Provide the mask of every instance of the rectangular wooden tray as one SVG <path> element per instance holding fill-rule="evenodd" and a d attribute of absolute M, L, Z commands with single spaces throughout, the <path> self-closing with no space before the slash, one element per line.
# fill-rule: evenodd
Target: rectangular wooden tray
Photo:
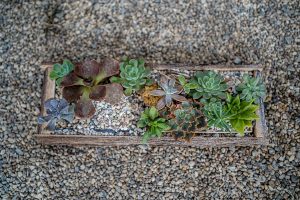
<path fill-rule="evenodd" d="M 263 101 L 260 100 L 260 106 L 257 112 L 260 118 L 255 122 L 255 126 L 253 127 L 254 137 L 216 137 L 198 136 L 194 137 L 190 143 L 186 142 L 176 141 L 173 137 L 165 136 L 158 138 L 154 138 L 148 141 L 148 145 L 163 146 L 194 146 L 194 147 L 239 146 L 268 145 L 269 143 L 267 136 L 267 128 L 265 118 Z M 40 143 L 48 145 L 59 145 L 82 146 L 119 146 L 138 145 L 143 144 L 140 136 L 101 136 L 79 135 L 57 135 L 51 134 L 46 130 L 44 130 L 42 125 L 38 125 L 38 134 L 35 135 L 36 140 Z M 161 70 L 181 69 L 186 70 L 205 70 L 228 71 L 253 71 L 255 76 L 260 76 L 263 69 L 260 65 L 220 65 L 194 66 L 182 64 L 159 65 L 155 64 L 148 64 L 152 69 Z M 55 82 L 49 78 L 49 74 L 52 68 L 52 64 L 45 64 L 41 66 L 44 71 L 44 81 L 42 93 L 41 109 L 41 113 L 45 115 L 44 103 L 47 99 L 55 97 Z"/>

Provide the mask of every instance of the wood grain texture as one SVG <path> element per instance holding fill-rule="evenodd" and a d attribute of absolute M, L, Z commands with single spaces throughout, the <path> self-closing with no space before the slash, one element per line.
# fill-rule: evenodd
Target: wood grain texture
<path fill-rule="evenodd" d="M 256 120 L 254 128 L 254 133 L 255 137 L 260 138 L 267 138 L 267 127 L 265 118 L 265 114 L 264 112 L 265 110 L 263 100 L 261 97 L 259 100 L 259 108 L 256 112 L 260 119 Z M 257 71 L 256 71 L 254 75 L 257 77 L 261 78 L 261 72 Z"/>
<path fill-rule="evenodd" d="M 49 75 L 52 69 L 52 65 L 51 67 L 46 68 L 44 72 L 44 80 L 42 92 L 41 106 L 41 110 L 40 114 L 43 115 L 47 114 L 46 113 L 46 111 L 44 107 L 44 104 L 46 100 L 54 97 L 55 93 L 55 81 L 51 80 L 49 77 Z M 41 134 L 46 134 L 49 132 L 44 129 L 44 126 L 46 125 L 38 125 L 38 133 Z"/>
<path fill-rule="evenodd" d="M 170 70 L 174 69 L 178 70 L 182 69 L 185 70 L 189 70 L 193 71 L 197 70 L 198 71 L 203 70 L 207 70 L 226 71 L 262 71 L 263 69 L 264 68 L 260 65 L 198 65 L 178 64 L 154 64 L 150 63 L 146 65 L 150 67 L 150 68 L 158 70 Z"/>
<path fill-rule="evenodd" d="M 139 145 L 143 145 L 141 137 L 135 136 L 98 136 L 76 135 L 36 135 L 37 141 L 43 144 L 54 145 L 59 145 L 82 146 L 80 145 L 89 146 L 118 146 Z M 154 138 L 148 141 L 147 145 L 162 146 L 182 146 L 205 147 L 210 147 L 223 146 L 221 147 L 230 146 L 241 146 L 264 145 L 268 145 L 268 141 L 262 138 L 248 137 L 236 137 L 232 138 L 228 137 L 203 137 L 199 136 L 192 139 L 191 143 L 176 141 L 173 137 L 168 137 Z"/>
<path fill-rule="evenodd" d="M 181 146 L 206 147 L 244 146 L 263 145 L 268 145 L 269 143 L 266 132 L 267 130 L 264 113 L 264 108 L 263 101 L 260 99 L 260 107 L 257 113 L 260 117 L 260 119 L 256 121 L 253 129 L 255 137 L 208 137 L 198 136 L 194 137 L 190 143 L 177 141 L 171 137 L 154 138 L 149 141 L 148 145 L 161 146 Z M 38 142 L 43 144 L 54 145 L 88 146 L 118 146 L 141 145 L 142 138 L 137 136 L 100 136 L 78 135 L 59 135 L 51 134 L 40 126 L 38 128 L 38 132 L 35 136 Z M 152 69 L 161 70 L 183 69 L 188 70 L 206 70 L 229 71 L 255 71 L 254 76 L 261 76 L 261 72 L 264 68 L 260 65 L 223 65 L 193 66 L 182 64 L 165 65 L 163 64 L 148 64 Z M 46 63 L 40 67 L 45 70 L 41 112 L 44 113 L 44 102 L 48 99 L 54 97 L 55 87 L 55 82 L 49 78 L 49 74 L 52 68 L 52 63 Z"/>

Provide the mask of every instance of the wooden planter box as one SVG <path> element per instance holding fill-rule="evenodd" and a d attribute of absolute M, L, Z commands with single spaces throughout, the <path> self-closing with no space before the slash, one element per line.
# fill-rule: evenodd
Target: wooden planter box
<path fill-rule="evenodd" d="M 260 118 L 255 123 L 253 129 L 254 137 L 217 137 L 197 136 L 192 139 L 190 143 L 186 142 L 176 141 L 173 137 L 165 136 L 148 140 L 148 145 L 163 146 L 193 146 L 195 147 L 238 146 L 269 145 L 267 137 L 267 128 L 265 118 L 263 101 L 260 100 L 259 109 L 257 112 Z M 40 143 L 50 145 L 59 145 L 82 146 L 121 146 L 138 145 L 143 144 L 141 136 L 102 136 L 80 135 L 60 135 L 50 134 L 49 131 L 45 130 L 42 125 L 38 125 L 38 134 L 35 135 L 36 140 Z M 149 67 L 158 70 L 183 69 L 186 70 L 205 70 L 228 71 L 253 71 L 255 76 L 261 76 L 261 71 L 264 69 L 259 65 L 219 65 L 197 66 L 190 66 L 182 64 L 166 65 L 154 65 L 154 64 Z M 49 78 L 49 74 L 52 69 L 52 64 L 45 64 L 41 66 L 44 71 L 44 81 L 42 93 L 41 113 L 45 115 L 44 103 L 47 99 L 55 97 L 55 82 Z"/>

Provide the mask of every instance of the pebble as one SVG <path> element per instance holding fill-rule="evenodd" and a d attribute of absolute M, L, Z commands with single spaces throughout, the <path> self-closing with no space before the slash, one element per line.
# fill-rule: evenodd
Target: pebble
<path fill-rule="evenodd" d="M 299 4 L 298 0 L 258 2 L 250 1 L 228 1 L 220 3 L 209 1 L 62 1 L 57 3 L 47 0 L 33 2 L 5 1 L 0 3 L 1 11 L 0 22 L 1 26 L 0 41 L 0 164 L 0 199 L 300 199 L 299 166 L 300 158 L 300 134 L 299 53 L 298 10 Z M 260 64 L 264 67 L 263 74 L 267 87 L 268 95 L 265 104 L 270 146 L 246 147 L 230 147 L 223 151 L 219 148 L 161 147 L 149 146 L 144 149 L 135 146 L 127 147 L 83 147 L 51 146 L 37 144 L 34 136 L 37 126 L 36 118 L 40 104 L 43 75 L 40 65 L 43 61 L 59 61 L 65 58 L 75 61 L 80 61 L 87 57 L 100 59 L 106 56 L 118 58 L 127 55 L 134 58 L 143 57 L 149 62 L 161 63 L 230 64 L 242 63 L 249 64 Z M 191 168 L 188 163 L 193 163 Z M 92 6 L 97 3 L 97 7 Z"/>

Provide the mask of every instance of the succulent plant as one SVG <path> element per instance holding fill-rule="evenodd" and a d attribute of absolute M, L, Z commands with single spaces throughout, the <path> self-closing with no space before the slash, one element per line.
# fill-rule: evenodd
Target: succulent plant
<path fill-rule="evenodd" d="M 143 141 L 144 143 L 148 141 L 151 137 L 161 137 L 164 131 L 171 129 L 164 118 L 160 118 L 159 115 L 158 110 L 154 107 L 150 107 L 152 108 L 146 108 L 144 112 L 141 115 L 141 117 L 138 123 L 138 127 L 142 128 L 146 127 L 147 129 L 143 136 Z"/>
<path fill-rule="evenodd" d="M 111 84 L 107 84 L 101 85 L 109 76 L 115 75 L 119 73 L 119 63 L 112 59 L 105 59 L 99 63 L 94 60 L 86 60 L 82 63 L 75 65 L 75 70 L 64 78 L 61 83 L 61 85 L 63 88 L 63 97 L 69 102 L 75 102 L 75 112 L 76 116 L 83 118 L 87 118 L 92 116 L 95 112 L 95 108 L 93 104 L 92 100 L 99 101 L 105 100 L 109 103 L 115 104 L 119 102 L 123 95 L 123 90 L 121 85 L 116 83 Z"/>
<path fill-rule="evenodd" d="M 266 90 L 264 85 L 261 79 L 259 78 L 251 77 L 247 74 L 243 76 L 243 82 L 241 83 L 237 86 L 237 90 L 240 94 L 240 98 L 247 101 L 250 101 L 254 99 L 254 100 L 257 104 L 259 100 L 259 98 L 264 98 L 266 94 Z"/>
<path fill-rule="evenodd" d="M 122 62 L 120 64 L 120 77 L 111 77 L 111 82 L 120 83 L 125 88 L 126 88 L 124 92 L 126 96 L 127 95 L 131 95 L 133 93 L 131 92 L 139 91 L 146 85 L 151 85 L 153 80 L 149 79 L 150 71 L 149 69 L 144 67 L 144 61 L 143 59 L 139 59 L 137 60 L 133 59 L 129 60 L 127 57 L 123 57 L 125 58 L 122 58 Z"/>
<path fill-rule="evenodd" d="M 193 87 L 190 88 L 190 92 L 195 100 L 201 98 L 201 102 L 205 103 L 208 102 L 212 101 L 216 101 L 219 99 L 224 99 L 226 98 L 226 94 L 225 92 L 228 88 L 227 84 L 224 81 L 223 77 L 215 72 L 213 71 L 207 71 L 203 72 L 197 72 L 190 82 L 191 83 Z M 194 84 L 198 85 L 195 89 L 194 85 L 195 86 Z"/>
<path fill-rule="evenodd" d="M 190 141 L 191 139 L 194 135 L 196 130 L 200 130 L 205 128 L 206 127 L 206 123 L 205 118 L 201 111 L 198 109 L 194 107 L 189 103 L 187 102 L 183 102 L 182 104 L 182 108 L 175 110 L 174 113 L 175 118 L 169 120 L 169 124 L 171 127 L 171 131 L 177 141 L 178 140 Z"/>
<path fill-rule="evenodd" d="M 57 63 L 53 65 L 53 68 L 49 75 L 49 76 L 51 80 L 55 80 L 57 85 L 60 86 L 61 83 L 64 77 L 68 75 L 68 74 L 74 70 L 74 66 L 69 60 L 65 59 L 62 64 Z"/>
<path fill-rule="evenodd" d="M 41 124 L 47 123 L 46 129 L 51 130 L 55 130 L 56 122 L 60 120 L 65 120 L 70 123 L 73 121 L 74 117 L 74 105 L 71 105 L 71 107 L 65 99 L 58 99 L 50 98 L 52 99 L 48 99 L 45 103 L 44 106 L 46 110 L 47 115 L 45 116 L 39 116 L 38 119 L 38 123 Z"/>
<path fill-rule="evenodd" d="M 229 94 L 227 94 L 226 105 L 226 112 L 228 112 L 230 116 L 229 119 L 231 125 L 233 129 L 235 129 L 239 134 L 243 136 L 244 135 L 244 131 L 246 127 L 252 127 L 252 121 L 260 118 L 255 113 L 259 106 L 253 104 L 254 99 L 248 102 L 249 101 L 241 101 L 239 96 L 238 94 L 235 98 Z"/>
<path fill-rule="evenodd" d="M 179 95 L 182 91 L 182 87 L 177 85 L 175 79 L 169 79 L 165 76 L 161 76 L 160 82 L 158 82 L 159 86 L 163 89 L 161 90 L 154 90 L 150 92 L 150 95 L 162 97 L 158 102 L 156 106 L 157 109 L 160 110 L 166 106 L 169 107 L 172 105 L 174 99 L 175 100 L 181 102 L 187 101 L 187 99 L 183 96 Z"/>
<path fill-rule="evenodd" d="M 207 104 L 205 104 L 203 111 L 203 112 L 207 119 L 209 128 L 210 127 L 215 127 L 219 128 L 224 131 L 231 131 L 231 128 L 229 120 L 230 118 L 230 113 L 225 110 L 225 106 L 220 102 L 219 101 L 217 102 L 211 102 Z"/>

